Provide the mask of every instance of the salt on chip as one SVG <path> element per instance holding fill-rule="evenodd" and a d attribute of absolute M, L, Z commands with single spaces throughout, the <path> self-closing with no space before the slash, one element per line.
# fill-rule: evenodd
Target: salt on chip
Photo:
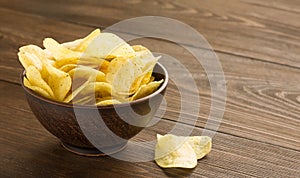
<path fill-rule="evenodd" d="M 157 164 L 161 167 L 166 168 L 178 167 L 183 168 L 194 168 L 197 164 L 197 160 L 196 155 L 193 149 L 187 141 L 186 142 L 187 138 L 177 136 L 169 134 L 166 134 L 168 135 L 158 137 L 156 146 L 155 147 L 155 160 Z"/>
<path fill-rule="evenodd" d="M 206 136 L 192 136 L 188 138 L 188 141 L 190 145 L 191 145 L 196 154 L 198 160 L 202 158 L 206 155 L 211 151 L 212 141 L 212 139 L 210 137 Z"/>

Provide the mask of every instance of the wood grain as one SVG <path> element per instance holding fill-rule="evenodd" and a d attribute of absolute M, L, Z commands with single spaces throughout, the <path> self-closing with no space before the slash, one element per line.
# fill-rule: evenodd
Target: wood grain
<path fill-rule="evenodd" d="M 198 165 L 194 170 L 178 169 L 160 169 L 154 162 L 136 163 L 130 163 L 114 159 L 109 157 L 91 158 L 78 156 L 68 152 L 62 148 L 57 139 L 45 130 L 38 122 L 31 112 L 22 90 L 20 86 L 4 82 L 0 82 L 1 96 L 0 94 L 1 102 L 5 103 L 0 110 L 1 117 L 0 132 L 0 141 L 1 145 L 0 154 L 1 159 L 0 166 L 1 177 L 7 175 L 15 177 L 43 177 L 47 176 L 56 177 L 76 176 L 85 177 L 119 177 L 123 176 L 146 177 L 163 177 L 204 176 L 213 177 L 217 176 L 222 177 L 264 177 L 268 176 L 273 177 L 294 177 L 300 174 L 300 172 L 297 168 L 300 163 L 300 156 L 299 152 L 266 143 L 261 143 L 251 140 L 219 133 L 214 136 L 213 150 L 210 155 L 203 159 L 198 161 Z M 156 133 L 165 133 L 167 128 L 174 126 L 175 122 L 165 120 L 161 120 L 157 125 L 147 128 L 133 140 L 152 141 L 155 137 Z M 198 127 L 194 128 L 190 127 L 193 129 L 193 135 L 201 133 L 202 129 Z M 9 137 L 2 137 L 5 135 Z"/>
<path fill-rule="evenodd" d="M 103 28 L 125 19 L 141 16 L 151 15 L 169 17 L 179 20 L 193 27 L 201 33 L 211 44 L 216 51 L 253 58 L 260 60 L 272 62 L 291 66 L 300 67 L 298 59 L 300 46 L 299 39 L 300 16 L 299 9 L 299 1 L 294 1 L 288 4 L 283 1 L 266 2 L 256 1 L 241 1 L 235 0 L 228 3 L 219 0 L 207 1 L 189 1 L 187 2 L 179 0 L 173 1 L 172 0 L 164 1 L 157 0 L 153 1 L 131 0 L 127 1 L 118 0 L 113 3 L 108 0 L 100 1 L 90 0 L 82 2 L 83 1 L 48 1 L 46 2 L 37 0 L 29 1 L 11 0 L 13 1 L 0 1 L 0 6 L 28 13 L 44 16 L 78 24 Z M 193 36 L 185 35 L 187 39 L 183 42 L 188 44 L 194 41 Z M 143 32 L 148 29 L 142 29 Z"/>
<path fill-rule="evenodd" d="M 226 76 L 228 92 L 226 111 L 219 130 L 221 132 L 255 140 L 266 142 L 298 150 L 300 146 L 299 133 L 300 120 L 299 119 L 299 103 L 297 99 L 300 93 L 298 83 L 300 71 L 292 68 L 251 60 L 244 58 L 221 53 L 217 53 L 221 62 Z M 12 82 L 19 82 L 19 75 L 22 69 L 17 60 L 16 51 L 18 47 L 27 43 L 31 43 L 41 45 L 42 39 L 49 35 L 61 41 L 70 40 L 82 36 L 93 29 L 89 28 L 45 18 L 28 15 L 8 10 L 2 9 L 2 13 L 6 20 L 13 19 L 21 19 L 16 23 L 7 25 L 6 27 L 0 27 L 5 40 L 1 49 L 3 56 L 7 56 L 4 61 L 0 63 L 2 67 L 2 72 L 1 79 Z M 144 39 L 133 41 L 134 44 L 143 44 L 154 51 L 169 54 L 177 58 L 192 74 L 199 88 L 201 103 L 201 108 L 198 119 L 196 124 L 201 127 L 205 126 L 210 109 L 211 99 L 210 87 L 205 72 L 192 55 L 188 53 L 182 48 L 176 45 L 158 40 Z M 180 110 L 180 97 L 176 88 L 181 87 L 186 89 L 191 97 L 197 95 L 196 92 L 187 87 L 189 84 L 184 82 L 185 75 L 176 77 L 182 82 L 174 84 L 170 84 L 167 94 L 167 101 L 173 101 L 168 103 L 168 111 L 164 117 L 167 119 L 177 121 Z M 176 75 L 181 69 L 171 63 L 167 67 L 170 74 Z M 184 118 L 187 123 L 193 115 L 183 111 Z M 43 30 L 47 24 L 56 25 L 55 30 L 48 27 L 47 31 Z M 38 26 L 33 30 L 30 26 Z M 74 30 L 72 34 L 68 33 L 70 30 Z M 18 69 L 12 72 L 11 68 Z M 285 80 L 288 75 L 290 80 Z M 4 28 L 11 29 L 15 29 L 9 31 Z M 188 101 L 182 101 L 186 104 Z"/>
<path fill-rule="evenodd" d="M 300 95 L 299 30 L 299 1 L 274 0 L 270 1 L 246 0 L 234 0 L 227 4 L 219 0 L 207 1 L 151 1 L 132 0 L 126 1 L 98 1 L 92 0 L 84 1 L 22 1 L 16 0 L 0 1 L 0 96 L 1 100 L 0 117 L 0 177 L 74 177 L 222 177 L 296 177 L 300 175 L 298 168 L 300 164 L 300 116 Z M 129 163 L 108 157 L 96 158 L 87 158 L 74 155 L 64 150 L 56 139 L 39 124 L 28 107 L 19 83 L 19 75 L 23 69 L 19 63 L 16 54 L 19 47 L 26 44 L 36 44 L 41 46 L 43 38 L 52 37 L 61 42 L 75 39 L 84 36 L 97 27 L 104 28 L 124 19 L 144 15 L 160 15 L 177 19 L 190 25 L 204 35 L 216 50 L 226 76 L 227 96 L 226 110 L 220 126 L 213 140 L 213 150 L 209 156 L 198 162 L 198 167 L 192 170 L 178 169 L 161 169 L 154 162 L 138 163 Z M 132 44 L 143 44 L 153 51 L 167 54 L 173 56 L 188 69 L 196 83 L 199 93 L 192 89 L 179 65 L 173 62 L 165 63 L 169 72 L 181 82 L 171 81 L 166 95 L 167 109 L 159 123 L 142 131 L 132 140 L 139 141 L 154 140 L 156 133 L 165 134 L 177 124 L 188 130 L 193 130 L 193 135 L 201 134 L 207 121 L 211 105 L 211 91 L 207 76 L 203 68 L 192 55 L 183 48 L 170 42 L 152 39 L 141 39 L 130 42 Z M 182 120 L 178 121 L 181 103 L 188 106 L 193 106 L 195 96 L 199 96 L 201 102 L 199 116 L 187 111 L 181 112 Z M 140 35 L 119 29 L 117 33 L 124 37 Z M 183 88 L 189 98 L 181 101 L 178 88 Z M 182 44 L 192 45 L 193 39 L 188 34 Z M 194 128 L 192 119 L 195 115 L 197 119 Z M 217 121 L 211 120 L 212 125 L 218 125 Z M 213 128 L 209 127 L 207 132 L 212 133 Z"/>

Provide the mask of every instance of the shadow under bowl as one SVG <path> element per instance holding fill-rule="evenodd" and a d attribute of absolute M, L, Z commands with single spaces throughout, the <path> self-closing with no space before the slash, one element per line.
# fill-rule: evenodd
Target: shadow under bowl
<path fill-rule="evenodd" d="M 122 150 L 126 145 L 129 139 L 133 137 L 141 131 L 152 120 L 162 101 L 168 82 L 168 74 L 165 68 L 159 63 L 157 63 L 153 71 L 153 75 L 157 81 L 158 80 L 165 79 L 157 91 L 143 98 L 131 102 L 113 105 L 105 106 L 79 105 L 75 105 L 68 103 L 64 103 L 51 100 L 37 94 L 23 85 L 23 78 L 25 75 L 25 70 L 21 76 L 21 80 L 22 86 L 25 92 L 28 103 L 33 113 L 42 125 L 52 134 L 61 140 L 63 147 L 72 152 L 80 155 L 91 156 L 99 156 L 112 154 Z"/>

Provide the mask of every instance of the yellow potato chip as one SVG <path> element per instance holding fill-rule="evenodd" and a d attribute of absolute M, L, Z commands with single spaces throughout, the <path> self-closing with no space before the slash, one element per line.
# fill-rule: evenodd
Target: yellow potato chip
<path fill-rule="evenodd" d="M 62 101 L 64 100 L 67 94 L 71 88 L 72 82 L 72 80 L 69 74 L 59 70 L 60 69 L 52 68 L 51 67 L 51 70 L 49 66 L 49 75 L 50 73 L 48 80 L 49 85 L 52 89 L 57 100 Z"/>
<path fill-rule="evenodd" d="M 132 47 L 135 52 L 145 51 L 149 51 L 147 48 L 141 45 L 133 45 Z"/>
<path fill-rule="evenodd" d="M 94 96 L 95 98 L 102 97 L 111 96 L 112 94 L 112 86 L 109 84 L 105 82 L 91 82 L 93 83 L 89 83 L 80 93 L 80 95 L 85 96 L 93 94 L 95 94 Z"/>
<path fill-rule="evenodd" d="M 159 81 L 154 81 L 149 83 L 145 85 L 142 85 L 138 90 L 131 98 L 131 100 L 136 100 L 149 95 L 156 91 L 161 84 L 164 80 L 163 79 Z"/>
<path fill-rule="evenodd" d="M 92 40 L 97 37 L 100 33 L 100 29 L 97 29 L 95 30 L 89 34 L 89 35 L 82 39 L 78 39 L 70 42 L 63 43 L 62 45 L 67 48 L 73 50 L 77 51 L 84 52 L 87 47 Z"/>
<path fill-rule="evenodd" d="M 83 55 L 81 54 L 83 53 L 70 50 L 62 45 L 58 43 L 58 42 L 51 38 L 45 38 L 43 42 L 44 47 L 51 52 L 55 59 L 59 61 L 60 60 L 70 59 L 77 60 Z"/>
<path fill-rule="evenodd" d="M 109 59 L 122 56 L 123 57 L 129 57 L 134 55 L 134 51 L 130 45 L 128 44 L 122 39 L 116 35 L 111 33 L 100 33 L 98 36 L 91 41 L 85 51 L 84 55 L 91 57 L 103 58 L 103 59 L 107 58 Z"/>
<path fill-rule="evenodd" d="M 157 143 L 155 147 L 155 160 L 157 164 L 161 167 L 166 168 L 178 167 L 183 168 L 194 168 L 197 164 L 197 160 L 196 155 L 193 149 L 187 141 L 187 138 L 177 136 L 169 134 L 168 134 L 164 136 L 160 136 L 157 141 Z"/>
<path fill-rule="evenodd" d="M 85 82 L 77 88 L 75 90 L 71 91 L 71 92 L 64 100 L 64 102 L 68 103 L 74 99 L 84 88 L 88 85 L 90 81 L 89 80 Z"/>
<path fill-rule="evenodd" d="M 201 159 L 202 158 L 206 155 L 211 151 L 212 141 L 210 137 L 206 136 L 190 136 L 188 140 L 189 144 L 191 145 L 197 156 L 197 159 Z"/>
<path fill-rule="evenodd" d="M 104 100 L 96 103 L 96 105 L 100 106 L 104 106 L 116 104 L 120 104 L 121 102 L 115 99 L 110 99 L 112 100 Z"/>
<path fill-rule="evenodd" d="M 105 82 L 106 80 L 105 74 L 104 73 L 100 71 L 89 67 L 83 66 L 79 66 L 73 69 L 68 72 L 72 78 L 76 77 L 81 78 L 85 78 L 91 80 L 89 81 L 100 82 Z"/>
<path fill-rule="evenodd" d="M 26 48 L 25 47 L 21 47 L 19 52 L 18 53 L 19 60 L 25 69 L 29 67 L 31 65 L 35 66 L 39 71 L 42 70 L 42 64 L 41 60 L 36 57 L 33 57 L 30 52 L 31 51 L 26 51 Z"/>
<path fill-rule="evenodd" d="M 27 66 L 26 72 L 26 76 L 29 82 L 32 86 L 35 86 L 41 88 L 47 92 L 52 97 L 54 97 L 54 94 L 50 86 L 45 82 L 40 73 L 38 69 L 37 69 L 33 66 L 29 66 L 28 68 Z"/>
<path fill-rule="evenodd" d="M 31 85 L 27 78 L 25 76 L 23 80 L 24 86 L 25 86 L 30 89 L 42 96 L 50 99 L 51 98 L 52 98 L 48 92 L 41 88 L 36 86 Z"/>
<path fill-rule="evenodd" d="M 39 71 L 40 72 L 42 77 L 45 81 L 46 82 L 48 82 L 48 78 L 49 74 L 46 65 L 46 63 L 49 63 L 51 66 L 50 61 L 52 61 L 53 60 L 49 60 L 48 55 L 45 53 L 46 52 L 39 47 L 34 45 L 28 45 L 20 48 L 20 53 L 24 53 L 23 54 L 23 58 L 24 56 L 26 60 L 27 59 L 31 61 L 34 61 L 33 64 Z M 19 57 L 20 62 L 22 58 L 22 54 Z M 26 66 L 23 67 L 26 69 Z"/>
<path fill-rule="evenodd" d="M 75 64 L 67 64 L 62 66 L 59 68 L 60 70 L 67 73 L 71 70 L 77 67 L 77 65 Z"/>

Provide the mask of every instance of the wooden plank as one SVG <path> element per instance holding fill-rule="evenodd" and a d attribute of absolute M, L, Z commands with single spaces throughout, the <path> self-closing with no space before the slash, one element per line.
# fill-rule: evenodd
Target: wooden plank
<path fill-rule="evenodd" d="M 126 1 L 119 0 L 113 2 L 108 0 L 102 1 L 89 0 L 84 2 L 80 1 L 48 1 L 46 2 L 37 0 L 24 2 L 19 0 L 14 0 L 10 1 L 1 1 L 0 6 L 24 12 L 58 19 L 74 23 L 84 24 L 89 26 L 106 27 L 122 20 L 145 15 L 154 15 L 174 18 L 190 25 L 200 32 L 212 45 L 215 50 L 236 55 L 245 56 L 261 60 L 278 63 L 291 66 L 300 67 L 298 58 L 300 45 L 299 40 L 300 14 L 298 10 L 299 5 L 298 1 L 292 1 L 288 3 L 284 1 L 269 1 L 263 2 L 259 1 L 241 1 L 235 0 L 228 3 L 219 0 L 209 1 L 191 1 L 185 2 L 179 0 L 175 1 L 149 1 L 151 2 L 131 0 L 133 1 Z M 185 33 L 186 39 L 184 43 L 193 42 L 193 37 Z M 148 29 L 142 29 L 143 33 Z"/>
<path fill-rule="evenodd" d="M 0 173 L 1 177 L 7 176 L 18 177 L 44 177 L 50 175 L 54 177 L 84 176 L 93 177 L 126 177 L 130 176 L 139 177 L 168 177 L 189 176 L 226 177 L 297 177 L 300 173 L 300 156 L 299 151 L 284 148 L 266 143 L 263 143 L 221 133 L 217 133 L 213 139 L 213 151 L 205 158 L 198 161 L 198 166 L 194 169 L 190 170 L 186 169 L 160 169 L 153 161 L 141 163 L 133 163 L 122 161 L 108 157 L 92 158 L 78 156 L 68 152 L 60 146 L 58 140 L 51 135 L 40 125 L 31 112 L 27 104 L 21 86 L 0 81 L 1 94 L 0 123 L 0 142 L 1 146 L 0 153 Z M 166 133 L 165 128 L 173 127 L 177 122 L 162 120 L 159 123 L 144 130 L 134 140 L 150 141 L 154 139 L 156 133 Z M 198 127 L 194 128 L 190 128 L 194 129 L 192 135 L 201 135 L 202 129 Z"/>
<path fill-rule="evenodd" d="M 219 131 L 225 133 L 282 146 L 298 150 L 300 146 L 299 133 L 299 102 L 297 98 L 299 95 L 299 70 L 287 67 L 251 60 L 244 58 L 221 53 L 217 53 L 221 62 L 226 76 L 228 93 L 226 111 L 220 127 Z M 3 56 L 0 63 L 1 69 L 0 79 L 12 82 L 19 82 L 19 75 L 22 69 L 17 60 L 16 51 L 19 46 L 32 43 L 41 45 L 42 39 L 47 36 L 51 36 L 61 41 L 69 40 L 83 36 L 93 29 L 76 25 L 49 19 L 42 17 L 38 17 L 4 9 L 0 9 L 0 14 L 8 21 L 12 19 L 20 19 L 13 23 L 9 23 L 5 26 L 0 26 L 0 31 L 3 37 L 0 46 L 1 55 Z M 204 127 L 207 120 L 210 109 L 210 86 L 203 68 L 198 64 L 194 57 L 183 49 L 173 44 L 158 40 L 145 39 L 131 42 L 137 44 L 143 44 L 152 50 L 169 54 L 177 58 L 192 74 L 199 88 L 201 103 L 201 110 L 198 117 L 197 126 Z M 171 120 L 177 120 L 180 110 L 180 97 L 175 85 L 171 83 L 167 93 L 167 101 L 173 101 L 168 103 L 168 109 L 165 118 Z M 181 83 L 176 85 L 184 87 L 189 91 L 191 98 L 198 93 L 184 86 L 189 86 L 184 79 L 185 75 L 176 75 L 181 79 Z M 181 69 L 169 62 L 168 71 L 173 74 L 181 73 Z M 190 122 L 191 113 L 183 112 L 183 115 L 186 122 Z M 30 28 L 35 25 L 37 28 Z"/>

